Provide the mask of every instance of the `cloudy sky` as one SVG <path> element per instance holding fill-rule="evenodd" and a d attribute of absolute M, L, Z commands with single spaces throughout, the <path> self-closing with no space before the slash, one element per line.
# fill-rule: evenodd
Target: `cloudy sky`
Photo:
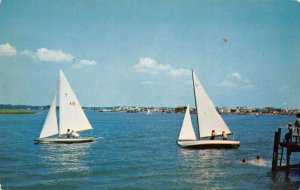
<path fill-rule="evenodd" d="M 33 0 L 20 1 L 16 0 L 0 0 L 0 104 L 20 104 L 43 105 L 50 104 L 58 85 L 59 68 L 63 70 L 82 105 L 91 106 L 137 105 L 144 106 L 170 106 L 194 104 L 190 69 L 194 69 L 203 85 L 216 106 L 240 106 L 263 107 L 267 106 L 300 108 L 300 2 L 293 0 L 281 0 L 277 1 L 259 0 L 240 1 L 236 0 L 184 0 L 161 0 L 157 1 L 135 0 L 117 0 L 107 1 L 85 0 L 74 1 L 64 0 L 59 1 Z"/>

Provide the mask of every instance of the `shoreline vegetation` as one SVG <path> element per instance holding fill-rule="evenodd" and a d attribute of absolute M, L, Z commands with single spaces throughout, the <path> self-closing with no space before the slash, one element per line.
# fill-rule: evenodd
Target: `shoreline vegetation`
<path fill-rule="evenodd" d="M 157 112 L 160 113 L 184 113 L 186 109 L 186 106 L 168 107 L 156 107 L 134 106 L 115 106 L 111 107 L 83 107 L 84 111 L 103 112 L 121 112 L 130 113 L 145 112 L 149 114 Z M 300 109 L 277 108 L 273 107 L 255 108 L 245 106 L 243 107 L 228 107 L 216 108 L 219 113 L 221 114 L 252 115 L 294 115 L 300 112 Z M 41 106 L 21 105 L 9 105 L 0 104 L 0 114 L 34 114 L 41 110 L 48 110 L 50 106 L 48 105 Z M 190 108 L 190 113 L 196 113 L 196 108 Z"/>
<path fill-rule="evenodd" d="M 37 113 L 37 111 L 28 109 L 0 109 L 0 114 L 33 114 Z"/>

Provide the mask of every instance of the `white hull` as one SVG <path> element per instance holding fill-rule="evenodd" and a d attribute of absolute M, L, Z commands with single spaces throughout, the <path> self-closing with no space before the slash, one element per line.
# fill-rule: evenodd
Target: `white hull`
<path fill-rule="evenodd" d="M 177 143 L 180 146 L 184 148 L 197 148 L 201 149 L 212 148 L 221 149 L 234 148 L 238 148 L 240 145 L 240 141 L 236 140 L 178 140 Z"/>
<path fill-rule="evenodd" d="M 36 144 L 41 143 L 80 143 L 91 142 L 93 141 L 93 137 L 87 137 L 71 138 L 66 138 L 62 137 L 64 138 L 41 138 L 35 139 L 35 142 Z"/>

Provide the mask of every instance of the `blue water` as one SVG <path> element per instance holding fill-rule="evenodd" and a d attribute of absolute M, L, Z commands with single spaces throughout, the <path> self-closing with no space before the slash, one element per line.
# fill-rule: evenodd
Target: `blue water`
<path fill-rule="evenodd" d="M 94 129 L 92 135 L 98 137 L 95 142 L 82 144 L 34 144 L 33 139 L 38 137 L 46 116 L 46 110 L 33 115 L 0 115 L 0 183 L 5 190 L 10 189 L 300 189 L 300 177 L 298 171 L 271 173 L 271 163 L 274 133 L 278 127 L 295 120 L 295 116 L 287 116 L 265 115 L 258 117 L 247 115 L 224 115 L 224 119 L 235 134 L 235 138 L 241 139 L 241 147 L 237 150 L 193 150 L 178 148 L 176 141 L 184 114 L 164 114 L 154 113 L 150 115 L 143 113 L 111 113 L 87 112 L 88 117 Z M 257 164 L 253 161 L 258 153 L 265 161 L 261 164 Z M 298 163 L 300 158 L 299 154 L 292 154 L 292 163 Z M 240 163 L 242 158 L 248 161 L 244 164 Z M 195 115 L 192 115 L 194 123 L 196 120 Z M 89 136 L 91 132 L 86 132 Z"/>

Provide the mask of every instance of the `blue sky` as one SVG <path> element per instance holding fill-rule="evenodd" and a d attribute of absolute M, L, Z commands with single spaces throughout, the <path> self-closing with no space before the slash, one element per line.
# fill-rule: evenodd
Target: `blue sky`
<path fill-rule="evenodd" d="M 194 69 L 203 85 L 216 106 L 241 106 L 260 107 L 271 106 L 287 108 L 300 108 L 300 26 L 300 2 L 293 0 L 278 1 L 256 0 L 247 1 L 229 0 L 178 1 L 174 0 L 152 1 L 141 0 L 131 1 L 122 0 L 104 1 L 89 0 L 75 1 L 63 0 L 59 1 L 33 0 L 20 1 L 16 0 L 0 0 L 0 104 L 19 104 L 46 105 L 50 103 L 58 85 L 59 68 L 63 70 L 82 105 L 91 106 L 137 105 L 142 106 L 172 106 L 194 104 L 190 69 Z"/>

